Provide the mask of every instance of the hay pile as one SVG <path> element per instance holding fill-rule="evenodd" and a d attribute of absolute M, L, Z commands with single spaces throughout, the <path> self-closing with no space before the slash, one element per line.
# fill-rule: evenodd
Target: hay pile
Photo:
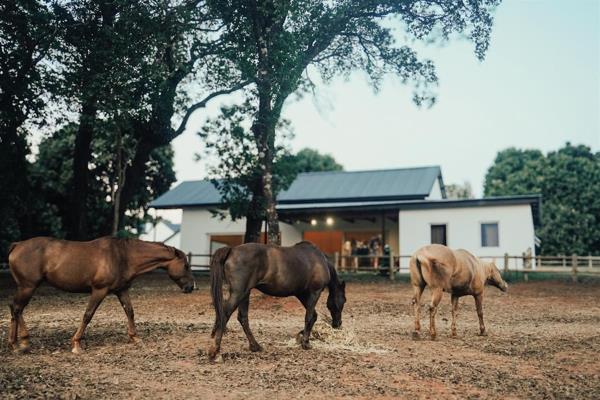
<path fill-rule="evenodd" d="M 331 325 L 331 318 L 322 312 L 318 312 L 319 317 L 313 328 L 311 334 L 310 343 L 313 348 L 329 350 L 344 350 L 356 353 L 387 353 L 387 350 L 378 347 L 359 337 L 356 333 L 353 326 L 352 321 L 344 321 L 341 329 L 334 329 Z M 299 345 L 300 341 L 300 337 L 298 336 L 285 342 L 286 347 L 295 347 Z"/>

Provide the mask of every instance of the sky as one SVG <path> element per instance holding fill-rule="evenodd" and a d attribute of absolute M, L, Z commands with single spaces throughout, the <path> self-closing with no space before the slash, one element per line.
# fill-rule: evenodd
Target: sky
<path fill-rule="evenodd" d="M 392 76 L 386 78 L 379 92 L 375 93 L 362 73 L 355 73 L 348 79 L 338 79 L 328 85 L 319 85 L 315 93 L 299 99 L 289 98 L 282 115 L 291 121 L 295 135 L 291 143 L 292 150 L 310 147 L 331 155 L 348 170 L 361 170 L 441 165 L 445 184 L 470 182 L 476 196 L 482 196 L 484 175 L 499 151 L 509 147 L 541 149 L 545 152 L 557 149 L 567 142 L 589 145 L 594 151 L 600 151 L 600 0 L 505 0 L 496 11 L 490 47 L 485 60 L 481 62 L 475 57 L 472 44 L 464 40 L 453 41 L 444 46 L 418 47 L 421 55 L 434 61 L 439 78 L 437 102 L 432 108 L 419 108 L 412 103 L 412 91 Z M 231 97 L 214 100 L 207 109 L 196 112 L 184 133 L 174 141 L 176 171 L 178 181 L 206 178 L 206 165 L 195 160 L 195 154 L 202 151 L 202 142 L 196 133 L 206 118 L 215 115 L 219 105 L 233 101 Z"/>

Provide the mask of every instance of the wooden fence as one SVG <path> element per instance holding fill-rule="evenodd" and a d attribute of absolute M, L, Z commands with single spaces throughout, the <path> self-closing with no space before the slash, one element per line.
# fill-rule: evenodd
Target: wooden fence
<path fill-rule="evenodd" d="M 506 254 L 497 256 L 479 256 L 482 260 L 493 261 L 504 274 L 515 271 L 522 273 L 525 281 L 529 280 L 529 274 L 543 273 L 562 274 L 569 274 L 575 282 L 580 275 L 593 275 L 600 274 L 600 256 L 561 255 L 557 256 L 532 256 L 530 252 L 526 252 L 519 256 Z M 411 255 L 393 255 L 375 256 L 371 255 L 351 256 L 341 256 L 337 253 L 328 256 L 338 271 L 351 273 L 356 272 L 369 272 L 378 273 L 389 277 L 393 281 L 397 274 L 409 274 L 408 265 Z M 197 272 L 209 272 L 211 254 L 198 254 L 188 253 L 187 257 L 193 270 Z M 8 263 L 0 263 L 0 270 L 8 269 Z"/>

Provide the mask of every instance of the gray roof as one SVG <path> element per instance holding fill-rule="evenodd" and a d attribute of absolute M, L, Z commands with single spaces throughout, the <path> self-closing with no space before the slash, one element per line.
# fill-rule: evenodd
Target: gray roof
<path fill-rule="evenodd" d="M 284 204 L 314 202 L 346 202 L 424 199 L 429 195 L 436 180 L 443 186 L 441 179 L 441 171 L 439 166 L 427 167 L 363 171 L 341 171 L 305 173 L 299 174 L 290 187 L 278 196 L 278 204 Z M 210 181 L 185 181 L 155 200 L 149 206 L 157 208 L 180 208 L 188 206 L 215 206 L 222 202 L 218 191 Z"/>

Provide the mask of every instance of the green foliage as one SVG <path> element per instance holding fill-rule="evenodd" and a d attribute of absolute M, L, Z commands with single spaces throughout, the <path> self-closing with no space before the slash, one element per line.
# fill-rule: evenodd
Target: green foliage
<path fill-rule="evenodd" d="M 53 48 L 55 41 L 54 33 L 56 26 L 47 2 L 31 0 L 5 1 L 0 3 L 0 180 L 1 184 L 0 197 L 0 259 L 4 257 L 10 243 L 20 238 L 25 230 L 23 223 L 28 213 L 26 200 L 29 192 L 27 174 L 29 168 L 25 157 L 30 153 L 26 135 L 23 125 L 28 117 L 38 122 L 44 105 L 44 91 L 51 81 L 51 70 L 45 61 L 48 54 Z"/>
<path fill-rule="evenodd" d="M 449 184 L 445 185 L 446 195 L 448 199 L 470 199 L 474 198 L 472 191 L 472 188 L 469 182 L 465 182 L 462 184 Z"/>
<path fill-rule="evenodd" d="M 575 146 L 568 143 L 562 149 L 548 153 L 545 157 L 539 150 L 523 150 L 512 148 L 499 152 L 494 163 L 487 172 L 484 192 L 486 196 L 497 196 L 542 193 L 542 208 L 541 213 L 542 223 L 537 232 L 541 240 L 541 252 L 548 255 L 565 254 L 600 255 L 600 179 L 600 153 L 592 153 L 589 147 L 581 145 Z"/>
<path fill-rule="evenodd" d="M 259 151 L 252 133 L 248 127 L 248 122 L 256 112 L 255 106 L 248 102 L 244 104 L 221 108 L 221 114 L 217 117 L 207 120 L 199 134 L 205 141 L 205 153 L 201 156 L 216 161 L 209 168 L 208 173 L 214 185 L 219 189 L 225 205 L 233 219 L 244 218 L 249 212 L 248 208 L 251 195 L 250 189 L 262 174 Z M 287 129 L 288 125 L 287 121 L 282 121 L 278 126 L 280 138 L 275 148 L 274 179 L 274 185 L 275 193 L 287 188 L 296 176 L 296 168 L 286 143 L 291 134 Z"/>
<path fill-rule="evenodd" d="M 293 167 L 297 173 L 327 171 L 339 171 L 343 170 L 343 166 L 337 163 L 333 156 L 326 154 L 320 154 L 317 150 L 309 148 L 303 148 L 294 155 L 290 156 L 293 158 L 289 161 L 294 165 Z"/>
<path fill-rule="evenodd" d="M 224 57 L 237 68 L 243 79 L 253 83 L 251 90 L 246 91 L 246 99 L 256 108 L 249 138 L 255 141 L 258 154 L 257 168 L 262 178 L 250 181 L 246 190 L 252 194 L 252 201 L 265 208 L 270 242 L 277 242 L 279 229 L 274 205 L 276 192 L 271 184 L 277 155 L 275 146 L 276 130 L 284 103 L 291 94 L 305 92 L 313 86 L 308 74 L 309 67 L 318 71 L 326 82 L 337 76 L 349 77 L 353 71 L 364 71 L 373 87 L 377 90 L 385 75 L 391 74 L 413 87 L 415 103 L 432 105 L 436 99 L 432 89 L 438 83 L 433 62 L 420 58 L 415 50 L 408 45 L 397 43 L 389 21 L 393 16 L 402 21 L 408 41 L 444 42 L 454 35 L 464 35 L 474 42 L 476 55 L 482 59 L 488 46 L 492 22 L 491 12 L 500 0 L 486 0 L 463 2 L 448 0 L 383 1 L 361 0 L 320 1 L 226 0 L 208 0 L 208 8 L 223 24 L 222 39 L 226 50 Z M 258 231 L 250 235 L 246 236 L 258 237 Z M 257 229 L 259 224 L 251 223 Z"/>
<path fill-rule="evenodd" d="M 32 223 L 35 235 L 49 235 L 59 237 L 65 237 L 65 221 L 69 213 L 69 192 L 73 175 L 71 162 L 77 126 L 72 124 L 55 132 L 40 143 L 38 157 L 31 167 L 31 180 L 36 196 L 32 200 Z M 90 183 L 90 194 L 87 199 L 86 210 L 91 235 L 95 237 L 110 234 L 112 224 L 113 196 L 116 177 L 114 141 L 115 137 L 114 124 L 104 123 L 96 127 L 97 134 L 92 144 L 93 156 L 90 171 L 94 178 Z M 126 208 L 125 232 L 120 232 L 123 236 L 139 228 L 150 218 L 146 213 L 148 203 L 154 198 L 165 192 L 175 180 L 173 168 L 173 150 L 168 146 L 154 151 L 148 164 L 145 179 L 137 189 L 135 195 Z M 130 143 L 125 146 L 135 145 Z"/>

